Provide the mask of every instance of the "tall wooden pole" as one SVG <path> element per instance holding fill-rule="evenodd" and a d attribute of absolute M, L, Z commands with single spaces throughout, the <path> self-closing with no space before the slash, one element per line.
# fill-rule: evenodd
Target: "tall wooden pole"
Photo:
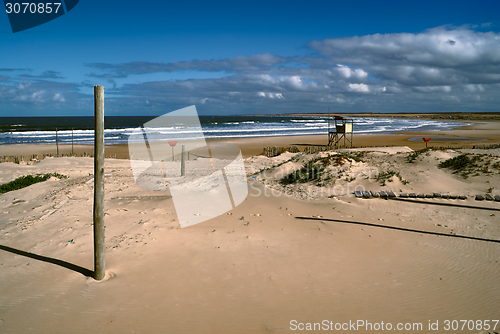
<path fill-rule="evenodd" d="M 94 248 L 94 278 L 97 280 L 103 280 L 105 273 L 105 239 L 104 216 L 104 90 L 102 85 L 94 86 L 94 103 L 95 125 L 94 160 L 94 201 L 93 216 Z"/>
<path fill-rule="evenodd" d="M 74 133 L 73 135 L 74 129 L 72 129 L 72 149 L 71 154 L 73 157 L 74 153 Z"/>

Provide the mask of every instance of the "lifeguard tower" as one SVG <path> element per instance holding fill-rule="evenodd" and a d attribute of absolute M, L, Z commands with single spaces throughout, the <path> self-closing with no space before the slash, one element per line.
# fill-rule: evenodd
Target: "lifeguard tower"
<path fill-rule="evenodd" d="M 328 121 L 328 146 L 330 147 L 341 148 L 343 140 L 343 147 L 346 147 L 349 142 L 352 149 L 353 133 L 353 119 L 348 119 L 341 116 L 333 116 L 333 122 L 331 125 L 332 118 L 329 114 Z"/>

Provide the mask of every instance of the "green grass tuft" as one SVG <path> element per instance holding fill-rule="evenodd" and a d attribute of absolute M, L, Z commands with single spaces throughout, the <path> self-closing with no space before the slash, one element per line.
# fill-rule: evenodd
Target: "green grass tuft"
<path fill-rule="evenodd" d="M 376 181 L 381 181 L 381 185 L 384 186 L 386 185 L 386 181 L 388 182 L 392 182 L 392 178 L 394 175 L 397 176 L 404 185 L 408 184 L 410 182 L 407 180 L 403 179 L 399 172 L 398 172 L 390 170 L 388 171 L 379 173 L 376 178 L 378 180 Z"/>
<path fill-rule="evenodd" d="M 45 181 L 51 177 L 56 177 L 60 179 L 67 178 L 67 176 L 56 173 L 50 173 L 44 175 L 40 174 L 34 175 L 28 175 L 20 177 L 6 184 L 0 185 L 0 193 L 5 193 L 23 188 L 31 185 L 37 183 Z"/>
<path fill-rule="evenodd" d="M 304 164 L 302 168 L 291 173 L 282 178 L 280 181 L 281 184 L 286 185 L 294 183 L 303 183 L 314 180 L 319 180 L 322 172 L 325 168 L 322 166 L 315 166 L 312 161 L 308 163 Z"/>
<path fill-rule="evenodd" d="M 464 178 L 468 178 L 468 175 L 479 176 L 478 170 L 484 173 L 488 174 L 489 172 L 487 166 L 480 164 L 483 160 L 481 155 L 473 155 L 471 159 L 467 154 L 461 154 L 461 155 L 448 159 L 444 161 L 439 164 L 439 168 L 448 168 L 453 170 L 453 173 L 460 174 Z M 477 172 L 474 174 L 472 173 Z"/>
<path fill-rule="evenodd" d="M 420 154 L 425 153 L 426 153 L 432 149 L 429 147 L 423 149 L 415 151 L 411 153 L 407 156 L 407 162 L 411 163 L 415 162 L 414 161 Z"/>

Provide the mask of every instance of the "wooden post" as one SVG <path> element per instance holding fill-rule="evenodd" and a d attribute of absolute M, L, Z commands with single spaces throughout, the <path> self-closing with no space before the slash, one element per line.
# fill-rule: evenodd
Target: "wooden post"
<path fill-rule="evenodd" d="M 184 151 L 185 147 L 183 144 L 181 147 L 181 176 L 184 176 L 185 172 L 185 168 Z"/>
<path fill-rule="evenodd" d="M 74 140 L 74 136 L 73 134 L 74 130 L 72 127 L 72 149 L 71 154 L 73 157 L 74 153 L 74 142 L 73 144 Z"/>
<path fill-rule="evenodd" d="M 94 203 L 93 214 L 94 250 L 94 278 L 97 280 L 103 280 L 105 273 L 105 244 L 104 211 L 104 90 L 102 85 L 94 86 L 95 139 L 94 146 Z"/>
<path fill-rule="evenodd" d="M 58 130 L 56 127 L 56 156 L 59 156 L 59 152 L 58 141 Z"/>
<path fill-rule="evenodd" d="M 331 118 L 330 113 L 330 106 L 328 109 L 328 135 L 327 133 L 328 146 L 330 143 L 330 116 Z"/>
<path fill-rule="evenodd" d="M 354 128 L 353 124 L 353 120 L 351 120 L 351 149 L 353 146 L 353 132 Z"/>

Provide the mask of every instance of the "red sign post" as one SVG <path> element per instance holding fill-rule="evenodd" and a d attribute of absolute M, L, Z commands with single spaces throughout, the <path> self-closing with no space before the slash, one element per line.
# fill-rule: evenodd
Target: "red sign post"
<path fill-rule="evenodd" d="M 422 138 L 423 140 L 426 144 L 426 149 L 427 147 L 427 143 L 432 139 L 430 138 Z"/>
<path fill-rule="evenodd" d="M 177 141 L 168 141 L 168 142 L 172 149 L 172 161 L 174 161 L 174 148 L 177 143 Z"/>

